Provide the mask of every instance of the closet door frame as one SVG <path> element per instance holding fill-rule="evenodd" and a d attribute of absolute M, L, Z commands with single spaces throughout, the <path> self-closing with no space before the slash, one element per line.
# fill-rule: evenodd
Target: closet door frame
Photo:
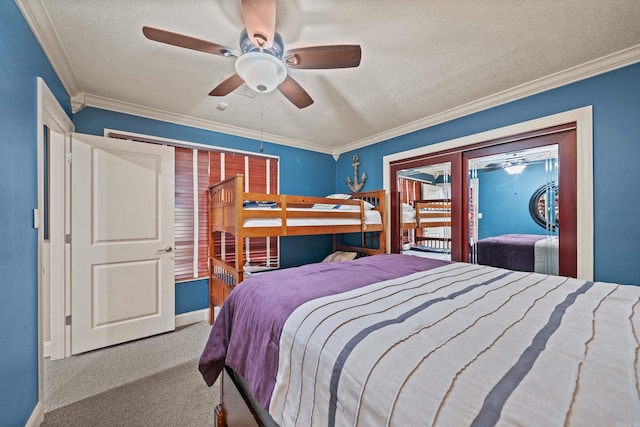
<path fill-rule="evenodd" d="M 560 262 L 566 265 L 560 273 L 593 281 L 593 129 L 592 108 L 589 106 L 541 118 L 455 139 L 383 157 L 384 184 L 390 195 L 391 221 L 388 228 L 391 232 L 389 240 L 399 238 L 399 228 L 397 190 L 396 185 L 397 171 L 407 167 L 407 163 L 445 154 L 462 153 L 476 149 L 507 144 L 534 137 L 542 137 L 547 133 L 552 134 L 569 127 L 576 128 L 573 144 L 560 144 L 559 155 L 561 165 L 563 157 L 565 171 L 563 175 L 566 195 L 563 199 L 568 209 L 574 205 L 574 214 L 565 218 L 561 217 L 563 222 L 571 221 L 575 222 L 575 227 L 566 226 L 575 230 L 574 235 L 565 236 L 565 245 L 573 245 L 561 257 Z M 465 238 L 461 236 L 454 245 L 464 245 Z M 391 251 L 398 252 L 398 243 L 396 246 L 390 245 Z M 461 235 L 466 227 L 458 224 Z M 454 257 L 453 260 L 464 261 L 465 257 Z M 459 254 L 468 252 L 463 250 Z"/>

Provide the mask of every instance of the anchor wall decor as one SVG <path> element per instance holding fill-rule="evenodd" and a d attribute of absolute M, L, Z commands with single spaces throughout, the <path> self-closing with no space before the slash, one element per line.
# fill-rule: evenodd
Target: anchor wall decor
<path fill-rule="evenodd" d="M 361 178 L 361 182 L 358 182 L 358 168 L 360 164 L 358 155 L 353 155 L 353 161 L 352 165 L 354 169 L 354 178 L 353 183 L 349 177 L 346 178 L 346 182 L 350 190 L 355 193 L 360 191 L 364 185 L 367 178 L 367 174 L 363 172 Z"/>

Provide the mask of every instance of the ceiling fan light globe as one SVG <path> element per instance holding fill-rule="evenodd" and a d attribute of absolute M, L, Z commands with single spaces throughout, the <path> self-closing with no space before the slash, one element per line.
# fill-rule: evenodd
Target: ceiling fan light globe
<path fill-rule="evenodd" d="M 508 173 L 512 175 L 519 174 L 525 169 L 526 165 L 524 164 L 518 164 L 514 165 L 510 165 L 505 167 L 504 170 Z"/>
<path fill-rule="evenodd" d="M 282 61 L 270 54 L 262 52 L 249 52 L 242 55 L 236 60 L 235 67 L 237 73 L 251 89 L 257 92 L 267 93 L 276 89 L 285 79 L 287 74 L 286 67 Z"/>

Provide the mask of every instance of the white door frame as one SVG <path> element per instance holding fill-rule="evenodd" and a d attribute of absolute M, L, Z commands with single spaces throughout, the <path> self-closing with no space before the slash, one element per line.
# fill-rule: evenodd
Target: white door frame
<path fill-rule="evenodd" d="M 68 192 L 65 185 L 66 168 L 65 155 L 68 151 L 69 136 L 54 129 L 49 128 L 48 147 L 49 153 L 48 178 L 49 192 L 49 218 L 48 216 L 50 253 L 49 284 L 45 280 L 42 286 L 49 286 L 50 294 L 50 317 L 49 321 L 50 339 L 49 355 L 51 360 L 63 359 L 68 355 L 65 349 L 67 341 L 66 331 L 70 328 L 65 326 L 66 310 L 68 306 L 66 297 L 69 283 L 67 279 L 66 268 L 68 266 L 67 247 L 65 240 L 67 217 L 66 203 L 68 198 Z M 42 326 L 47 326 L 44 318 Z"/>
<path fill-rule="evenodd" d="M 74 130 L 74 125 L 42 78 L 37 77 L 37 140 L 37 215 L 33 219 L 41 224 L 44 222 L 44 158 L 45 126 L 54 131 L 67 135 Z M 65 246 L 64 241 L 54 243 L 57 247 L 51 251 L 52 257 L 50 277 L 52 278 L 51 297 L 53 311 L 51 317 L 58 320 L 51 322 L 52 354 L 55 350 L 57 356 L 62 351 L 64 356 L 65 334 L 64 318 L 65 282 Z M 38 283 L 38 404 L 31 419 L 43 421 L 44 415 L 43 350 L 43 315 L 42 297 L 43 287 L 42 273 L 43 259 L 43 243 L 44 239 L 43 228 L 39 226 L 38 231 L 37 277 Z M 58 235 L 64 235 L 64 230 L 58 229 L 54 232 Z M 61 307 L 59 301 L 63 302 Z"/>

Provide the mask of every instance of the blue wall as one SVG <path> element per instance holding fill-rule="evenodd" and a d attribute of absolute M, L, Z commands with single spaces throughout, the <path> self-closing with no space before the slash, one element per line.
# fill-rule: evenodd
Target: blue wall
<path fill-rule="evenodd" d="M 0 138 L 0 240 L 0 292 L 1 297 L 0 320 L 0 426 L 23 426 L 33 411 L 38 400 L 37 319 L 37 230 L 33 228 L 33 209 L 37 207 L 37 145 L 36 76 L 43 77 L 64 108 L 70 113 L 70 103 L 62 86 L 17 7 L 13 1 L 1 1 L 0 6 Z"/>
<path fill-rule="evenodd" d="M 203 309 L 208 308 L 208 279 L 201 279 L 199 280 L 195 280 L 176 283 L 175 308 L 175 314 L 181 314 Z"/>
<path fill-rule="evenodd" d="M 637 253 L 637 243 L 640 239 L 640 222 L 637 217 L 640 210 L 640 194 L 635 183 L 640 182 L 640 169 L 637 164 L 640 157 L 640 62 L 630 66 L 470 115 L 340 155 L 336 171 L 336 192 L 346 189 L 345 178 L 354 174 L 351 164 L 354 153 L 359 155 L 361 172 L 366 172 L 369 177 L 365 189 L 382 188 L 382 162 L 385 155 L 445 141 L 586 106 L 593 105 L 594 211 L 594 274 L 596 280 L 630 284 L 640 284 L 640 266 Z"/>
<path fill-rule="evenodd" d="M 544 164 L 529 164 L 521 174 L 511 175 L 502 169 L 490 171 L 478 171 L 479 187 L 479 211 L 483 216 L 478 222 L 478 239 L 506 234 L 546 234 L 545 229 L 536 223 L 531 216 L 529 210 L 529 201 L 534 192 L 546 182 L 546 172 Z"/>

